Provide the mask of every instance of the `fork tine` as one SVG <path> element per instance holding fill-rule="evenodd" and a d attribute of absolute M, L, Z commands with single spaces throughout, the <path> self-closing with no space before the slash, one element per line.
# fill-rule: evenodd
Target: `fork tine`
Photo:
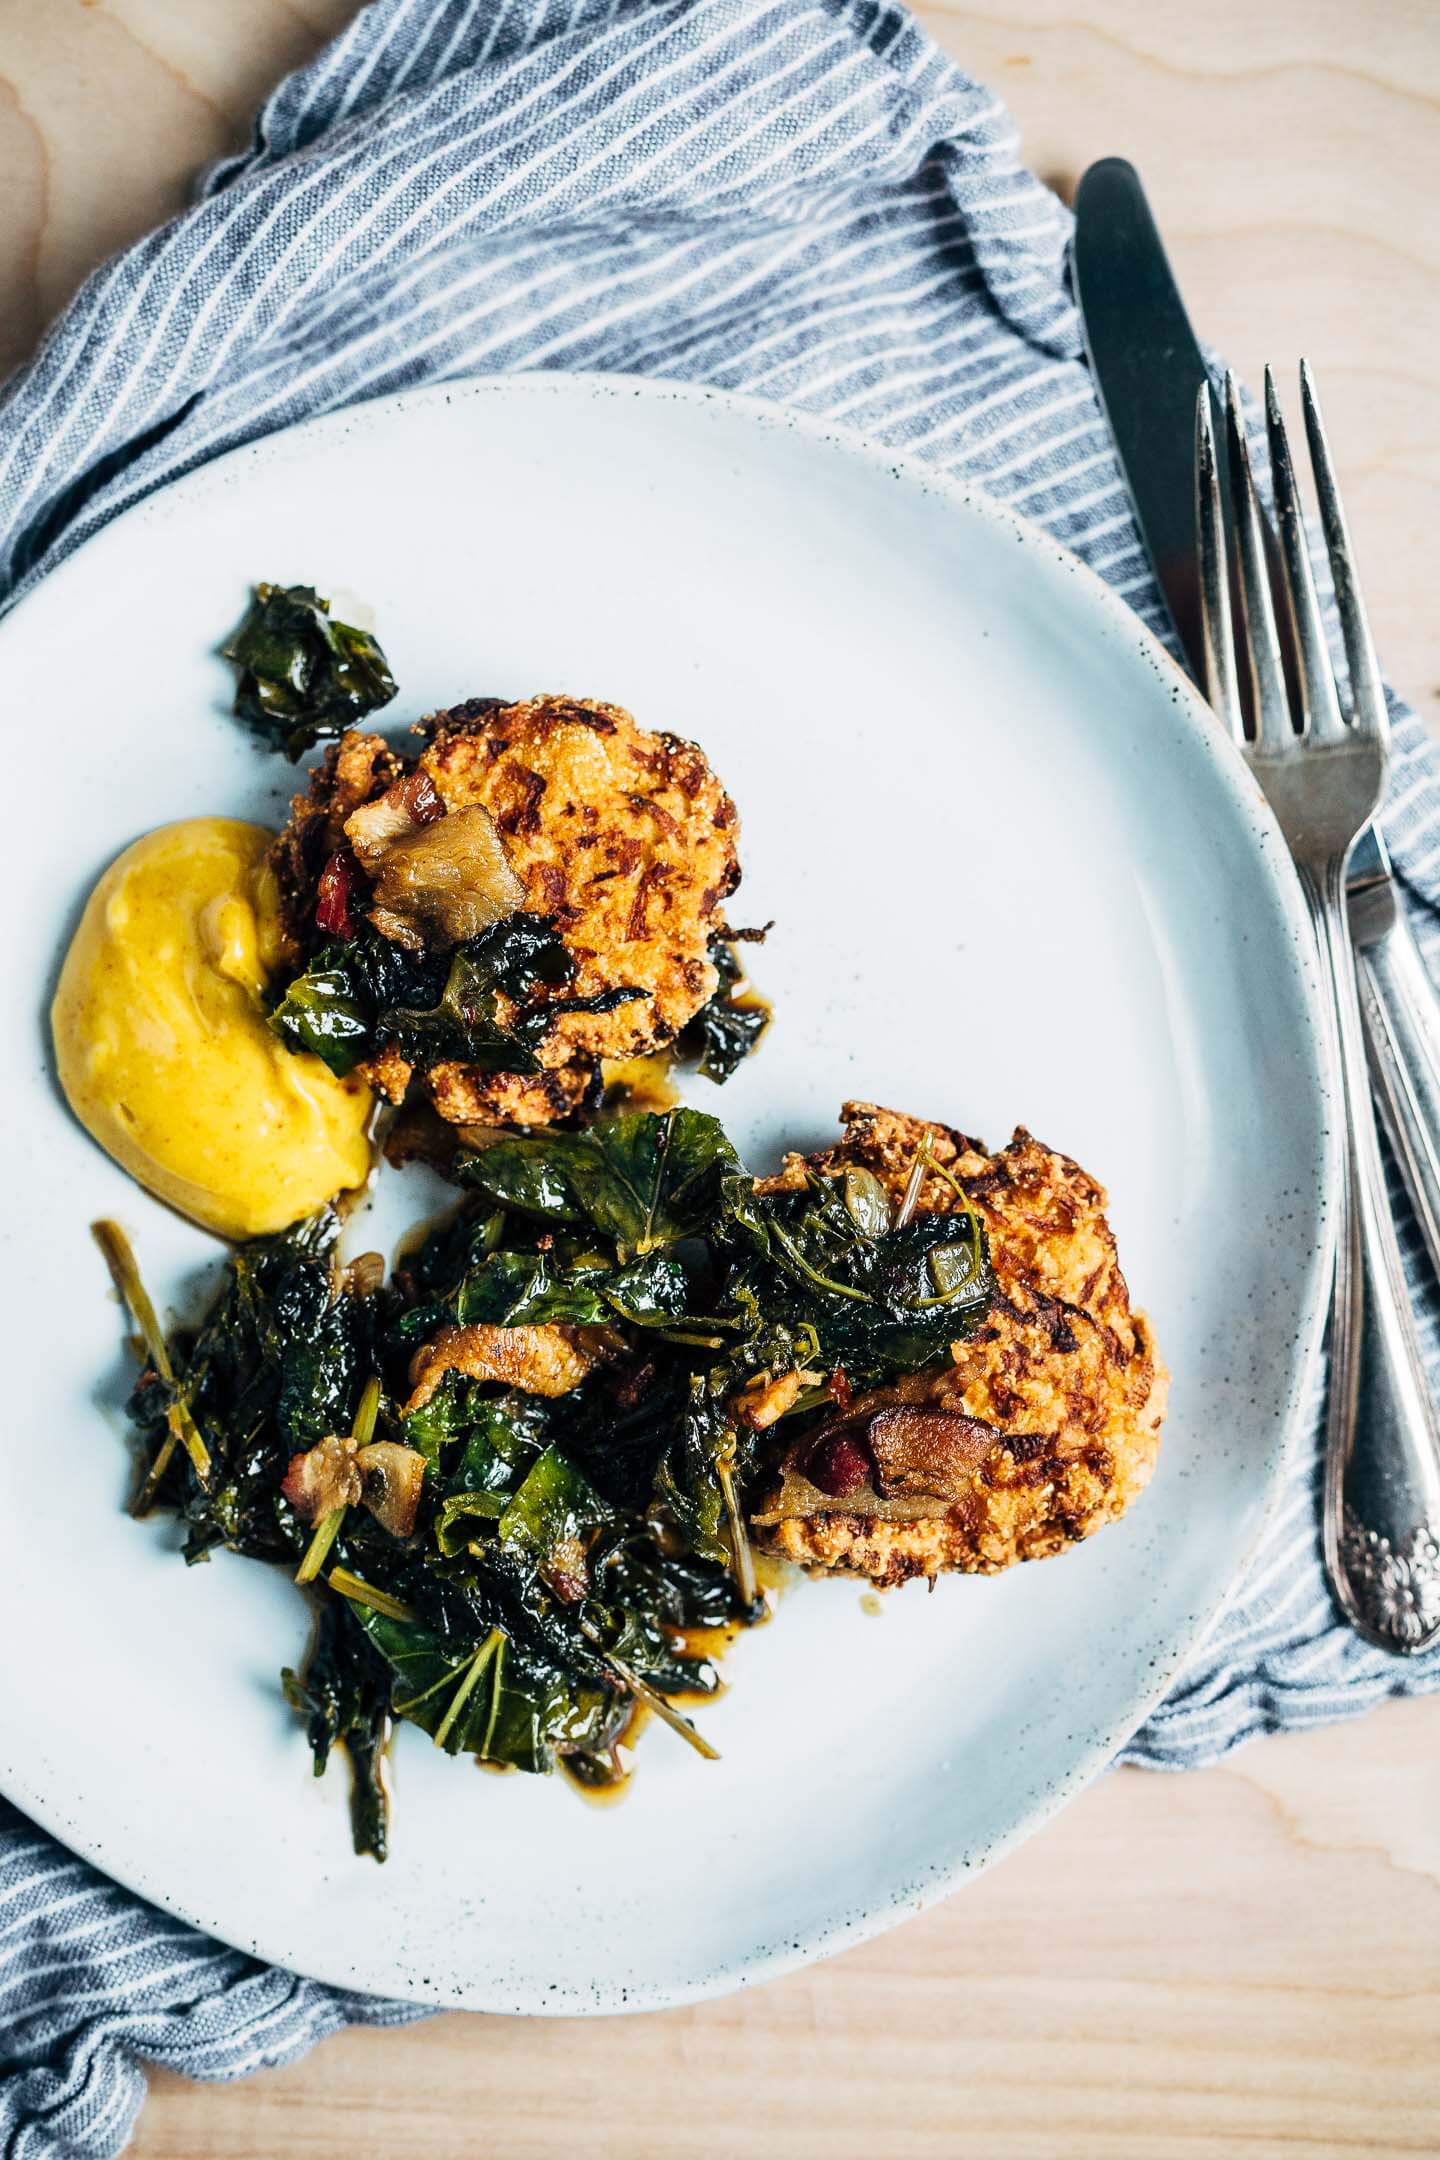
<path fill-rule="evenodd" d="M 1235 661 L 1225 534 L 1209 383 L 1205 381 L 1198 390 L 1196 404 L 1196 524 L 1199 559 L 1200 603 L 1206 694 L 1213 709 L 1239 745 L 1245 742 L 1242 709 Z"/>
<path fill-rule="evenodd" d="M 1318 498 L 1350 674 L 1350 723 L 1356 728 L 1388 741 L 1389 725 L 1383 689 L 1364 605 L 1357 582 L 1348 530 L 1309 364 L 1302 359 L 1300 369 L 1302 404 Z"/>
<path fill-rule="evenodd" d="M 1304 727 L 1318 743 L 1338 741 L 1345 729 L 1315 589 L 1297 484 L 1272 369 L 1265 367 L 1265 405 L 1271 469 L 1284 572 L 1284 582 L 1299 660 Z"/>
<path fill-rule="evenodd" d="M 1259 509 L 1252 476 L 1238 387 L 1233 373 L 1226 373 L 1226 416 L 1232 503 L 1235 516 L 1245 640 L 1254 695 L 1257 747 L 1278 750 L 1293 739 L 1277 628 L 1267 572 Z"/>

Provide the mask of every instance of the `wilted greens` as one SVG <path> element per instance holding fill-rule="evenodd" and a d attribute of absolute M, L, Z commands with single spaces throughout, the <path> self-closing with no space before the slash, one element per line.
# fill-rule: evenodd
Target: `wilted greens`
<path fill-rule="evenodd" d="M 271 1015 L 271 1024 L 291 1047 L 314 1051 L 337 1075 L 390 1046 L 417 1064 L 455 1058 L 486 1070 L 529 1073 L 540 1069 L 534 1048 L 561 1011 L 610 1009 L 633 993 L 613 991 L 589 1000 L 529 1002 L 540 985 L 553 990 L 570 980 L 574 965 L 552 921 L 523 911 L 498 922 L 462 947 L 412 952 L 362 923 L 352 938 L 327 944 L 288 986 Z M 506 1024 L 498 1017 L 502 995 L 518 1009 Z"/>
<path fill-rule="evenodd" d="M 327 601 L 307 585 L 284 587 L 260 582 L 244 620 L 222 650 L 240 669 L 233 711 L 270 747 L 297 759 L 322 739 L 335 738 L 396 696 L 397 687 L 381 647 L 369 633 L 333 618 Z"/>
<path fill-rule="evenodd" d="M 622 981 L 588 996 L 564 996 L 576 967 L 554 915 L 535 913 L 489 809 L 476 800 L 447 808 L 417 753 L 384 752 L 369 800 L 335 789 L 335 770 L 323 764 L 282 837 L 281 901 L 286 935 L 285 971 L 270 1018 L 287 1046 L 319 1055 L 338 1076 L 393 1049 L 415 1069 L 454 1061 L 480 1072 L 533 1076 L 543 1069 L 538 1049 L 565 1015 L 605 1015 L 648 994 Z M 261 583 L 240 626 L 220 650 L 239 670 L 233 711 L 269 747 L 297 759 L 322 740 L 336 740 L 397 696 L 397 684 L 375 637 L 336 618 L 314 587 Z M 671 1045 L 668 1029 L 654 1037 L 717 1083 L 727 1079 L 758 1041 L 769 1012 L 745 987 L 736 941 L 763 937 L 763 931 L 720 929 L 709 940 L 720 984 Z M 554 908 L 563 909 L 567 863 L 547 862 Z M 600 1103 L 604 1083 L 596 1056 L 583 1112 Z M 500 708 L 492 699 L 474 700 L 438 722 Z M 577 868 L 596 835 L 587 833 L 569 850 Z M 642 922 L 649 869 L 644 869 L 636 902 Z M 667 830 L 678 830 L 667 811 L 652 805 Z M 317 790 L 334 815 L 317 817 Z M 532 771 L 527 777 L 544 798 L 546 782 Z M 354 830 L 370 818 L 368 840 Z"/>
<path fill-rule="evenodd" d="M 681 1057 L 694 1062 L 700 1074 L 722 1085 L 756 1047 L 771 1018 L 770 1006 L 749 990 L 738 952 L 735 933 L 720 933 L 710 940 L 710 957 L 720 977 L 716 992 L 683 1028 L 676 1044 Z M 755 941 L 763 940 L 763 930 L 742 934 Z"/>
<path fill-rule="evenodd" d="M 220 1546 L 292 1567 L 320 1604 L 311 1656 L 283 1685 L 305 1722 L 318 1773 L 338 1743 L 352 1758 L 356 1847 L 383 1857 L 387 1836 L 383 1756 L 392 1720 L 415 1722 L 445 1751 L 602 1785 L 624 1774 L 620 1744 L 639 1707 L 677 1728 L 702 1753 L 712 1752 L 674 1703 L 714 1691 L 718 1676 L 694 1631 L 743 1624 L 760 1616 L 744 1514 L 765 1451 L 864 1386 L 937 1359 L 984 1314 L 993 1288 L 979 1219 L 964 1211 L 896 1221 L 883 1186 L 863 1172 L 820 1174 L 768 1191 L 746 1174 L 716 1119 L 681 1108 L 605 1118 L 588 1131 L 507 1137 L 458 1159 L 468 1200 L 383 1283 L 374 1260 L 342 1267 L 333 1217 L 237 1248 L 218 1298 L 199 1331 L 151 1349 L 130 1406 L 144 1446 L 139 1502 L 175 1508 L 192 1562 Z M 757 1389 L 772 1392 L 770 1415 L 751 1415 Z M 188 1420 L 202 1456 L 175 1437 Z"/>

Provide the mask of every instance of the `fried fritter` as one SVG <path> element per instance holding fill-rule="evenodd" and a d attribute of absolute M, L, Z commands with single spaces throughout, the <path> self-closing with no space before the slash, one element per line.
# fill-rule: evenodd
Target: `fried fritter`
<path fill-rule="evenodd" d="M 607 1012 L 560 1011 L 538 1048 L 540 1074 L 493 1073 L 463 1063 L 441 1062 L 416 1076 L 441 1116 L 450 1123 L 543 1125 L 582 1109 L 596 1097 L 600 1062 L 643 1056 L 668 1044 L 714 993 L 719 982 L 708 944 L 724 928 L 723 903 L 739 882 L 736 808 L 697 747 L 671 734 L 647 731 L 618 706 L 549 695 L 513 704 L 476 699 L 430 718 L 418 764 L 450 814 L 479 804 L 493 819 L 528 910 L 552 919 L 574 964 L 571 981 L 535 995 L 560 1007 L 622 990 L 633 994 Z M 347 735 L 329 754 L 296 806 L 274 857 L 284 899 L 302 917 L 325 853 L 344 842 L 346 818 L 389 785 L 400 768 L 378 737 Z M 393 1101 L 404 1097 L 413 1069 L 392 1049 L 361 1072 Z"/>
<path fill-rule="evenodd" d="M 826 1174 L 861 1165 L 878 1177 L 898 1203 L 926 1135 L 932 1159 L 950 1171 L 986 1227 L 997 1291 L 986 1318 L 972 1335 L 951 1345 L 950 1360 L 853 1397 L 825 1460 L 813 1431 L 792 1446 L 753 1517 L 760 1543 L 814 1571 L 859 1574 L 880 1588 L 948 1570 L 988 1573 L 1061 1552 L 1118 1517 L 1142 1491 L 1154 1468 L 1169 1379 L 1144 1315 L 1132 1309 L 1105 1211 L 1105 1191 L 1079 1167 L 1021 1130 L 993 1157 L 957 1131 L 865 1104 L 851 1103 L 842 1142 L 808 1165 Z M 930 1170 L 916 1202 L 924 1210 L 953 1213 L 963 1205 L 950 1181 Z M 806 1161 L 791 1157 L 776 1184 L 802 1183 Z M 872 1445 L 851 1443 L 883 1411 Z M 837 1443 L 854 1457 L 834 1457 Z"/>
<path fill-rule="evenodd" d="M 617 987 L 642 993 L 606 1014 L 561 1014 L 539 1052 L 545 1072 L 529 1083 L 460 1066 L 439 1066 L 426 1082 L 437 1108 L 450 1121 L 545 1123 L 583 1097 L 599 1060 L 638 1057 L 670 1041 L 714 992 L 718 978 L 707 949 L 724 901 L 738 883 L 735 807 L 697 747 L 674 736 L 646 731 L 618 706 L 547 696 L 475 715 L 466 706 L 435 718 L 421 762 L 450 811 L 479 802 L 494 818 L 531 910 L 553 917 L 575 964 L 574 979 L 556 996 L 584 998 Z"/>
<path fill-rule="evenodd" d="M 361 806 L 379 796 L 403 774 L 401 762 L 379 735 L 350 730 L 329 746 L 320 764 L 312 771 L 306 791 L 293 797 L 289 821 L 270 849 L 269 862 L 279 890 L 282 923 L 292 959 L 298 961 L 314 938 L 314 917 L 317 881 L 325 862 L 346 844 L 345 821 Z"/>

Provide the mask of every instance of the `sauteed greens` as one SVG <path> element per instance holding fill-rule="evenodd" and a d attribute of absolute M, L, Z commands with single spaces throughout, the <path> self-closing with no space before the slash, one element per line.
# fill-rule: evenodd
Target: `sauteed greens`
<path fill-rule="evenodd" d="M 559 988 L 572 978 L 573 962 L 550 919 L 517 911 L 461 946 L 412 952 L 362 922 L 347 941 L 327 944 L 289 985 L 270 1016 L 272 1026 L 291 1047 L 316 1052 L 334 1072 L 343 1076 L 361 1061 L 389 1048 L 422 1065 L 453 1058 L 488 1071 L 532 1073 L 541 1069 L 534 1048 L 563 1012 L 612 1010 L 640 993 L 617 988 L 588 997 L 529 1002 L 538 985 Z M 500 1019 L 500 998 L 512 1000 L 513 1014 L 506 1022 Z"/>
<path fill-rule="evenodd" d="M 746 1174 L 717 1120 L 687 1108 L 606 1117 L 588 1130 L 505 1137 L 461 1154 L 455 1170 L 469 1197 L 385 1282 L 378 1255 L 341 1265 L 333 1216 L 237 1248 L 218 1298 L 199 1330 L 161 1346 L 107 1226 L 107 1249 L 150 1348 L 129 1406 L 145 1453 L 137 1506 L 168 1505 L 182 1518 L 189 1561 L 220 1547 L 290 1566 L 319 1602 L 316 1633 L 305 1669 L 284 1674 L 286 1696 L 305 1717 L 318 1774 L 338 1742 L 352 1757 L 356 1848 L 383 1857 L 388 1835 L 383 1756 L 392 1721 L 408 1718 L 448 1752 L 605 1786 L 625 1774 L 621 1740 L 645 1711 L 713 1753 L 675 1703 L 713 1693 L 719 1677 L 695 1631 L 749 1624 L 762 1614 L 745 1527 L 747 1493 L 782 1424 L 787 1439 L 865 1386 L 936 1359 L 983 1317 L 993 1290 L 983 1230 L 973 1214 L 921 1215 L 897 1224 L 884 1189 L 864 1172 L 803 1176 L 771 1189 Z"/>
<path fill-rule="evenodd" d="M 233 710 L 271 750 L 282 750 L 295 761 L 322 739 L 335 738 L 396 696 L 397 686 L 379 643 L 368 633 L 333 617 L 329 602 L 308 586 L 283 587 L 263 582 L 257 585 L 247 616 L 222 650 L 240 669 Z"/>
<path fill-rule="evenodd" d="M 740 941 L 764 942 L 765 929 L 743 932 L 717 933 L 709 942 L 709 956 L 719 975 L 718 989 L 681 1032 L 677 1046 L 682 1058 L 693 1061 L 703 1076 L 723 1085 L 757 1045 L 771 1018 L 769 1005 L 750 990 L 737 948 Z"/>

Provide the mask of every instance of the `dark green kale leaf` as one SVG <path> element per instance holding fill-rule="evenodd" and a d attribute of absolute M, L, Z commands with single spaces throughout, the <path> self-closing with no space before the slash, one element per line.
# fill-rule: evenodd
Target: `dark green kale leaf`
<path fill-rule="evenodd" d="M 422 1243 L 405 1258 L 404 1273 L 419 1299 L 440 1304 L 453 1297 L 472 1270 L 499 1247 L 508 1229 L 505 1211 L 496 1209 L 480 1214 L 463 1208 L 428 1233 Z"/>
<path fill-rule="evenodd" d="M 716 991 L 679 1033 L 675 1046 L 681 1058 L 695 1063 L 700 1074 L 722 1085 L 756 1047 L 772 1017 L 769 1005 L 741 990 L 746 977 L 732 938 L 720 933 L 711 939 L 708 954 L 720 977 Z"/>
<path fill-rule="evenodd" d="M 679 1262 L 660 1252 L 652 1252 L 617 1268 L 593 1259 L 567 1270 L 554 1253 L 497 1252 L 466 1276 L 454 1299 L 454 1316 L 459 1325 L 481 1322 L 511 1327 L 546 1323 L 604 1327 L 622 1319 L 636 1326 L 663 1326 L 684 1319 L 689 1285 Z"/>
<path fill-rule="evenodd" d="M 662 1348 L 654 1357 L 643 1349 L 634 1359 L 601 1370 L 563 1404 L 563 1445 L 592 1483 L 617 1510 L 642 1520 L 652 1497 L 656 1468 L 678 1427 L 690 1387 L 690 1375 L 680 1356 Z"/>
<path fill-rule="evenodd" d="M 602 1751 L 629 1711 L 622 1697 L 594 1682 L 577 1682 L 573 1674 L 497 1625 L 478 1641 L 455 1649 L 419 1620 L 402 1621 L 359 1606 L 355 1614 L 370 1641 L 392 1668 L 391 1700 L 394 1713 L 415 1722 L 451 1754 L 467 1753 L 536 1773 L 553 1769 L 558 1757 L 578 1751 Z"/>
<path fill-rule="evenodd" d="M 492 1461 L 526 1464 L 545 1448 L 551 1407 L 542 1399 L 509 1392 L 498 1395 L 486 1385 L 453 1371 L 446 1373 L 430 1400 L 398 1419 L 398 1431 L 403 1443 L 418 1450 L 434 1468 L 445 1468 L 451 1490 L 462 1468 L 467 1471 L 467 1482 L 488 1483 Z M 483 1463 L 486 1475 L 472 1475 Z"/>
<path fill-rule="evenodd" d="M 537 1460 L 496 1523 L 499 1548 L 546 1580 L 559 1573 L 568 1587 L 577 1569 L 583 1566 L 591 1532 L 614 1524 L 614 1512 L 564 1454 L 552 1446 Z"/>
<path fill-rule="evenodd" d="M 453 1465 L 435 1517 L 435 1540 L 442 1555 L 451 1559 L 485 1529 L 497 1524 L 534 1465 L 546 1451 L 548 1431 L 554 1416 L 549 1404 L 511 1391 L 499 1396 L 484 1393 L 478 1384 L 451 1373 L 425 1408 L 406 1419 L 407 1436 L 414 1440 L 409 1429 L 444 1399 L 459 1411 L 458 1425 L 464 1443 Z"/>
<path fill-rule="evenodd" d="M 596 1597 L 607 1604 L 653 1614 L 659 1621 L 676 1630 L 724 1627 L 745 1617 L 730 1572 L 691 1555 L 667 1552 L 650 1523 L 637 1526 L 623 1521 L 598 1541 L 590 1559 Z"/>
<path fill-rule="evenodd" d="M 678 1342 L 717 1348 L 723 1338 L 712 1331 L 712 1323 L 689 1315 L 690 1284 L 685 1270 L 673 1256 L 657 1251 L 618 1266 L 566 1236 L 558 1240 L 516 1223 L 508 1233 L 520 1242 L 497 1250 L 496 1240 L 506 1233 L 503 1211 L 487 1217 L 454 1222 L 435 1232 L 411 1261 L 407 1273 L 412 1301 L 393 1321 L 392 1342 L 407 1355 L 444 1325 L 555 1325 L 648 1329 Z"/>
<path fill-rule="evenodd" d="M 317 1776 L 324 1774 L 333 1746 L 343 1744 L 350 1758 L 352 1773 L 352 1825 L 355 1850 L 384 1861 L 388 1848 L 389 1807 L 383 1771 L 391 1723 L 391 1669 L 369 1641 L 350 1608 L 336 1598 L 321 1607 L 314 1646 L 302 1676 L 288 1668 L 280 1675 L 286 1698 L 295 1709 L 307 1715 L 307 1734 Z"/>
<path fill-rule="evenodd" d="M 434 1003 L 426 1006 L 394 1006 L 378 1015 L 375 1028 L 377 1046 L 393 1046 L 410 1062 L 424 1067 L 446 1060 L 460 1060 L 487 1071 L 538 1072 L 539 1060 L 521 1036 L 498 1019 L 499 983 L 475 949 L 460 948 L 452 955 L 443 988 Z"/>
<path fill-rule="evenodd" d="M 876 1384 L 943 1355 L 949 1343 L 980 1323 L 995 1290 L 983 1225 L 974 1213 L 918 1213 L 900 1228 L 872 1230 L 846 1179 L 811 1175 L 803 1188 L 765 1193 L 746 1177 L 727 1178 L 715 1234 L 731 1253 L 730 1293 L 771 1326 L 813 1329 L 816 1357 L 829 1370 L 839 1365 L 856 1384 Z"/>
<path fill-rule="evenodd" d="M 191 1343 L 176 1343 L 177 1386 L 204 1437 L 211 1459 L 211 1475 L 203 1488 L 190 1470 L 173 1460 L 157 1495 L 181 1509 L 188 1528 L 186 1556 L 197 1560 L 219 1543 L 259 1558 L 284 1558 L 296 1550 L 301 1534 L 278 1490 L 288 1459 L 333 1432 L 347 1430 L 373 1363 L 376 1320 L 374 1303 L 339 1285 L 332 1255 L 339 1224 L 325 1214 L 278 1235 L 250 1241 L 234 1249 L 220 1295 Z M 158 1433 L 153 1414 L 158 1400 L 146 1375 L 135 1395 L 136 1418 L 148 1433 Z"/>
<path fill-rule="evenodd" d="M 732 1626 L 748 1617 L 726 1567 L 665 1553 L 652 1526 L 618 1522 L 598 1539 L 590 1554 L 591 1597 L 587 1610 L 600 1643 L 661 1692 L 711 1694 L 720 1687 L 720 1674 L 708 1658 L 683 1644 L 684 1631 Z"/>
<path fill-rule="evenodd" d="M 412 953 L 364 924 L 353 940 L 327 943 L 288 987 L 270 1015 L 271 1025 L 291 1047 L 312 1051 L 340 1076 L 377 1051 L 392 1046 L 415 1064 L 455 1059 L 492 1071 L 534 1072 L 539 1069 L 534 1047 L 571 1001 L 535 1001 L 534 992 L 565 984 L 574 965 L 551 919 L 519 910 L 453 951 Z M 498 1016 L 501 995 L 522 1009 L 507 1023 Z"/>
<path fill-rule="evenodd" d="M 726 1513 L 721 1468 L 731 1462 L 742 1440 L 726 1407 L 727 1370 L 722 1369 L 713 1385 L 700 1375 L 693 1379 L 679 1420 L 671 1427 L 655 1467 L 654 1494 L 662 1510 L 702 1559 L 724 1566 L 733 1558 L 725 1535 Z M 742 1384 L 738 1370 L 735 1384 Z"/>
<path fill-rule="evenodd" d="M 456 1169 L 461 1181 L 539 1221 L 563 1225 L 591 1224 L 624 1261 L 693 1236 L 705 1228 L 717 1205 L 723 1178 L 739 1170 L 738 1158 L 717 1119 L 684 1107 L 659 1113 L 629 1112 L 604 1120 L 582 1133 L 545 1132 L 504 1141 L 460 1160 Z"/>
<path fill-rule="evenodd" d="M 373 1019 L 344 946 L 327 945 L 289 985 L 270 1015 L 270 1024 L 291 1049 L 311 1052 L 319 1057 L 337 1076 L 345 1075 L 368 1054 L 373 1044 Z"/>
<path fill-rule="evenodd" d="M 260 582 L 244 621 L 222 650 L 241 670 L 233 711 L 271 749 L 282 750 L 294 761 L 324 738 L 336 737 L 394 698 L 398 690 L 381 647 L 370 634 L 331 617 L 329 603 L 308 586 L 283 587 Z"/>

